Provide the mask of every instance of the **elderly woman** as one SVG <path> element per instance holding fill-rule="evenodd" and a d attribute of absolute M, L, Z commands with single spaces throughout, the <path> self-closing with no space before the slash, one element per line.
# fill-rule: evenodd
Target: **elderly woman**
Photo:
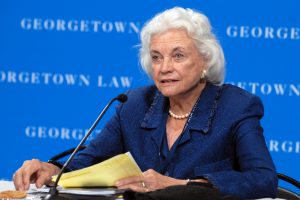
<path fill-rule="evenodd" d="M 130 151 L 140 168 L 144 171 L 143 176 L 133 177 L 116 181 L 117 188 L 127 188 L 141 192 L 152 191 L 174 185 L 184 185 L 190 182 L 208 182 L 225 194 L 248 198 L 274 197 L 276 193 L 277 181 L 274 166 L 266 146 L 260 121 L 263 115 L 263 106 L 259 98 L 239 88 L 223 83 L 224 77 L 224 58 L 222 50 L 211 30 L 210 24 L 206 16 L 193 10 L 176 7 L 159 14 L 147 23 L 141 33 L 141 44 L 140 57 L 142 66 L 154 81 L 155 85 L 134 90 L 128 92 L 128 101 L 118 107 L 116 113 L 97 137 L 90 143 L 86 149 L 78 154 L 70 165 L 69 170 L 74 170 L 92 165 L 118 154 Z M 17 189 L 27 189 L 30 180 L 34 179 L 38 187 L 49 181 L 51 176 L 58 173 L 59 168 L 52 164 L 33 160 L 27 162 L 15 173 L 14 182 Z"/>

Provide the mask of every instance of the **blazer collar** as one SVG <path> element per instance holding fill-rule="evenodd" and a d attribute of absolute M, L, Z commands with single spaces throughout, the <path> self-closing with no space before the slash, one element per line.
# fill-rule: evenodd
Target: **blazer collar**
<path fill-rule="evenodd" d="M 221 94 L 222 86 L 216 86 L 210 83 L 207 83 L 206 87 L 204 89 L 201 94 L 199 98 L 200 98 L 198 105 L 197 104 L 193 113 L 190 121 L 188 127 L 191 130 L 195 130 L 203 132 L 205 134 L 208 132 L 211 126 L 213 118 L 216 112 L 218 101 Z"/>
<path fill-rule="evenodd" d="M 156 128 L 160 126 L 161 126 L 162 123 L 168 112 L 169 104 L 168 98 L 165 97 L 157 90 L 155 94 L 151 105 L 145 115 L 143 121 L 142 119 L 141 127 L 144 128 Z"/>
<path fill-rule="evenodd" d="M 216 86 L 208 82 L 205 87 L 200 96 L 200 100 L 196 106 L 188 125 L 188 129 L 200 131 L 206 134 L 209 130 L 215 113 L 216 112 L 218 100 L 221 92 L 222 86 Z M 161 123 L 165 122 L 166 115 L 168 115 L 169 103 L 168 98 L 164 97 L 158 90 L 154 96 L 153 101 L 151 105 L 145 115 L 140 127 L 145 128 L 157 128 L 161 126 L 165 127 L 165 123 L 163 124 Z"/>

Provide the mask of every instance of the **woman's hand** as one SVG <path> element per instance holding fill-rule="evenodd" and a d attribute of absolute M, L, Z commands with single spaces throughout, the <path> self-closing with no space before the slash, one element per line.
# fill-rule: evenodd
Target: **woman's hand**
<path fill-rule="evenodd" d="M 185 180 L 181 180 L 162 175 L 158 173 L 152 169 L 148 169 L 150 170 L 145 171 L 142 176 L 139 176 L 122 179 L 116 182 L 115 185 L 119 189 L 130 189 L 134 191 L 141 192 L 145 192 L 152 191 L 165 188 L 169 186 L 176 185 L 184 185 L 189 181 Z"/>
<path fill-rule="evenodd" d="M 13 177 L 13 180 L 16 190 L 28 190 L 30 185 L 30 183 L 35 183 L 37 188 L 39 188 L 43 186 L 43 185 L 51 182 L 51 177 L 54 175 L 59 173 L 60 169 L 56 166 L 52 164 L 44 162 L 42 162 L 36 159 L 31 159 L 33 160 L 28 160 L 24 162 L 22 166 L 16 171 Z"/>

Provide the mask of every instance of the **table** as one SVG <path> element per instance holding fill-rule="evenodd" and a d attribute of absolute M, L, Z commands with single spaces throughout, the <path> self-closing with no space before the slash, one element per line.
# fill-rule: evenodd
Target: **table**
<path fill-rule="evenodd" d="M 60 194 L 60 195 L 57 199 L 61 200 L 76 199 L 80 199 L 84 200 L 88 199 L 107 200 L 123 200 L 123 198 L 111 196 L 109 197 L 90 196 L 76 195 L 75 197 L 74 195 Z M 6 181 L 0 180 L 0 192 L 6 190 L 15 190 L 14 186 L 12 181 Z M 38 194 L 30 194 L 23 200 L 41 200 L 45 195 L 45 193 L 42 193 Z M 34 184 L 31 184 L 30 189 L 31 190 L 37 189 L 36 188 Z M 261 198 L 263 199 L 258 199 L 261 200 L 274 200 L 270 198 Z M 276 198 L 276 200 L 282 200 L 284 199 Z"/>

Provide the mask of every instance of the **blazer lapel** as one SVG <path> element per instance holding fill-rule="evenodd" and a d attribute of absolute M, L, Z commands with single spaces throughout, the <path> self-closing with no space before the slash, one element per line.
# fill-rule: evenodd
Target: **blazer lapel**
<path fill-rule="evenodd" d="M 190 140 L 191 136 L 189 130 L 195 130 L 203 134 L 207 134 L 211 126 L 212 121 L 217 108 L 217 104 L 221 93 L 222 86 L 216 86 L 208 82 L 206 86 L 200 95 L 200 99 L 193 112 L 190 120 L 186 130 L 183 134 L 178 144 L 179 145 L 184 143 Z M 168 99 L 162 95 L 158 90 L 154 96 L 153 101 L 151 105 L 145 115 L 141 123 L 141 128 L 146 129 L 150 132 L 153 140 L 159 149 L 164 135 L 169 106 Z"/>
<path fill-rule="evenodd" d="M 203 134 L 207 134 L 211 126 L 212 121 L 216 111 L 219 98 L 221 94 L 221 92 L 222 86 L 217 86 L 210 84 L 212 83 L 207 83 L 207 85 L 203 91 L 200 96 L 200 100 L 197 106 L 196 107 L 190 122 L 189 127 L 190 130 L 196 130 L 202 132 Z"/>
<path fill-rule="evenodd" d="M 186 131 L 183 134 L 181 140 L 179 141 L 179 145 L 184 143 L 190 140 L 191 137 L 190 130 L 195 130 L 201 133 L 206 134 L 207 134 L 211 126 L 212 120 L 216 111 L 217 107 L 218 100 L 221 92 L 222 87 L 213 85 L 209 83 L 208 82 L 206 86 L 199 97 L 200 99 L 193 112 Z"/>
<path fill-rule="evenodd" d="M 144 118 L 141 123 L 141 128 L 146 129 L 151 133 L 151 137 L 157 146 L 159 150 L 161 145 L 161 144 L 165 131 L 166 122 L 168 114 L 168 99 L 162 95 L 158 90 L 154 96 L 153 101 L 151 105 L 145 115 Z"/>

